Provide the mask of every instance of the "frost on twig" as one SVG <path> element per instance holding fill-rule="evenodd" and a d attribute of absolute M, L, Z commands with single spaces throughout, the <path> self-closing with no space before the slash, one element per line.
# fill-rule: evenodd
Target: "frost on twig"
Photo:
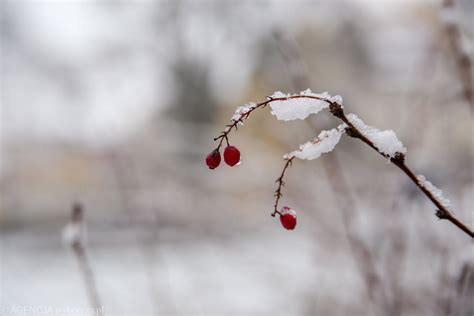
<path fill-rule="evenodd" d="M 233 115 L 231 119 L 231 121 L 236 122 L 241 125 L 243 125 L 243 118 L 248 114 L 254 109 L 257 107 L 257 104 L 253 102 L 250 102 L 237 108 Z"/>
<path fill-rule="evenodd" d="M 366 125 L 357 115 L 351 113 L 347 115 L 348 119 L 360 133 L 372 142 L 379 152 L 391 158 L 396 158 L 396 153 L 406 154 L 407 150 L 403 145 L 403 144 L 397 137 L 393 130 L 384 130 L 382 131 L 374 127 Z"/>
<path fill-rule="evenodd" d="M 315 139 L 304 144 L 300 145 L 299 149 L 289 153 L 284 156 L 284 159 L 289 159 L 295 157 L 304 160 L 311 160 L 319 158 L 323 153 L 327 153 L 332 151 L 340 140 L 342 135 L 344 132 L 345 124 L 341 124 L 338 128 L 334 128 L 328 131 L 326 130 L 321 131 L 319 135 Z"/>
<path fill-rule="evenodd" d="M 449 199 L 445 198 L 441 189 L 438 188 L 429 181 L 427 180 L 426 179 L 424 175 L 417 175 L 417 181 L 420 186 L 424 188 L 431 193 L 433 197 L 437 199 L 442 206 L 446 209 L 449 210 L 451 206 L 450 203 Z"/>
<path fill-rule="evenodd" d="M 309 89 L 306 90 L 294 95 L 289 94 L 285 94 L 279 91 L 275 92 L 270 98 L 275 99 L 270 105 L 272 109 L 272 114 L 276 116 L 278 120 L 289 121 L 299 119 L 303 120 L 312 114 L 316 114 L 322 110 L 329 107 L 330 102 L 336 102 L 342 105 L 342 98 L 339 96 L 332 96 L 325 92 L 318 94 L 314 93 Z"/>

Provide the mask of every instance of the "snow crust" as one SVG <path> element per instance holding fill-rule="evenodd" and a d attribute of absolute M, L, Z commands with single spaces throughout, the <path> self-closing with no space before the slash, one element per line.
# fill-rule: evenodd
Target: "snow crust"
<path fill-rule="evenodd" d="M 287 206 L 285 206 L 281 209 L 280 213 L 283 215 L 287 214 L 291 214 L 292 216 L 296 217 L 296 211 Z"/>
<path fill-rule="evenodd" d="M 75 244 L 80 243 L 84 243 L 85 241 L 85 234 L 84 227 L 82 223 L 74 222 L 70 222 L 63 228 L 62 235 L 62 240 L 65 245 L 72 246 Z"/>
<path fill-rule="evenodd" d="M 363 121 L 354 114 L 352 113 L 346 116 L 349 120 L 356 128 L 359 132 L 373 142 L 376 148 L 382 153 L 387 155 L 392 158 L 394 158 L 397 152 L 398 153 L 406 154 L 407 150 L 403 145 L 403 144 L 397 137 L 393 130 L 384 130 L 382 131 L 374 127 L 366 125 Z"/>
<path fill-rule="evenodd" d="M 241 119 L 244 115 L 248 113 L 252 110 L 257 106 L 257 104 L 253 102 L 250 102 L 237 108 L 233 115 L 231 119 L 233 121 L 238 121 L 240 125 L 243 125 L 243 121 Z"/>
<path fill-rule="evenodd" d="M 332 129 L 328 131 L 324 130 L 313 140 L 299 146 L 299 149 L 289 153 L 284 156 L 285 159 L 289 159 L 293 157 L 296 157 L 303 160 L 311 160 L 319 158 L 323 153 L 327 153 L 332 151 L 340 140 L 341 136 L 344 131 L 344 126 L 346 125 L 342 125 L 337 128 Z"/>
<path fill-rule="evenodd" d="M 445 198 L 443 194 L 442 190 L 433 185 L 430 181 L 426 180 L 425 176 L 423 175 L 417 175 L 417 179 L 418 183 L 432 194 L 446 209 L 450 209 L 450 203 L 449 199 Z"/>
<path fill-rule="evenodd" d="M 275 92 L 270 98 L 277 99 L 286 98 L 283 100 L 277 100 L 270 103 L 272 110 L 272 114 L 276 116 L 278 120 L 289 121 L 299 119 L 303 120 L 312 114 L 316 114 L 322 110 L 329 107 L 329 102 L 336 102 L 342 105 L 342 97 L 338 95 L 333 97 L 326 92 L 320 94 L 314 93 L 309 89 L 293 95 L 283 93 L 279 91 Z"/>

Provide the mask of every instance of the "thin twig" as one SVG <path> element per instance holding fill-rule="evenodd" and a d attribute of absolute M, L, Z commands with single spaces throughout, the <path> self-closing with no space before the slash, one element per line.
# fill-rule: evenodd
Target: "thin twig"
<path fill-rule="evenodd" d="M 281 213 L 278 209 L 278 204 L 280 199 L 283 195 L 282 194 L 282 187 L 286 184 L 283 180 L 286 171 L 292 164 L 292 162 L 295 157 L 291 157 L 286 159 L 285 160 L 285 164 L 280 175 L 276 180 L 275 182 L 279 183 L 278 184 L 277 188 L 274 195 L 275 197 L 274 212 L 270 215 L 274 217 L 277 214 L 281 215 Z"/>
<path fill-rule="evenodd" d="M 322 97 L 301 95 L 293 95 L 293 96 L 273 98 L 274 97 L 267 96 L 267 100 L 257 104 L 248 111 L 240 115 L 238 119 L 233 119 L 231 123 L 227 125 L 225 129 L 221 133 L 220 135 L 214 138 L 214 141 L 220 140 L 217 147 L 218 150 L 220 148 L 224 139 L 228 142 L 228 136 L 232 129 L 237 129 L 238 124 L 241 123 L 249 117 L 251 113 L 257 109 L 266 107 L 270 103 L 274 101 L 283 101 L 291 99 L 306 98 L 319 100 L 323 101 L 330 102 Z"/>

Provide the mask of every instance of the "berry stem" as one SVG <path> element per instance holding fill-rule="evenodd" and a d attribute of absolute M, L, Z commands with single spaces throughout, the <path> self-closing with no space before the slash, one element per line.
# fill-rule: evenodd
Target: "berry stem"
<path fill-rule="evenodd" d="M 279 184 L 278 185 L 274 195 L 275 197 L 274 211 L 272 212 L 271 216 L 274 216 L 273 217 L 277 214 L 282 215 L 280 211 L 278 211 L 278 206 L 280 198 L 283 196 L 282 191 L 282 189 L 285 184 L 283 180 L 286 170 L 291 166 L 292 162 L 295 157 L 293 156 L 293 157 L 284 159 L 286 160 L 286 161 L 283 169 L 280 175 L 276 180 L 275 182 Z"/>

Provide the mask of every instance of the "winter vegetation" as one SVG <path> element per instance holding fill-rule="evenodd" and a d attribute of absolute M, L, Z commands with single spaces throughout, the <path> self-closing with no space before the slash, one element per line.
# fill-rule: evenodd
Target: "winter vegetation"
<path fill-rule="evenodd" d="M 0 3 L 0 315 L 126 316 L 196 316 L 200 315 L 265 316 L 349 315 L 354 316 L 474 316 L 474 223 L 473 76 L 473 0 L 216 1 L 4 1 Z"/>
<path fill-rule="evenodd" d="M 288 121 L 306 118 L 312 114 L 316 114 L 327 107 L 333 115 L 343 121 L 343 124 L 329 131 L 323 130 L 314 140 L 301 145 L 299 149 L 283 156 L 286 162 L 280 177 L 277 179 L 278 187 L 275 193 L 276 201 L 272 216 L 279 214 L 282 221 L 282 225 L 287 228 L 283 219 L 287 214 L 288 207 L 286 206 L 279 212 L 278 203 L 282 196 L 281 189 L 284 184 L 283 177 L 286 170 L 295 157 L 304 160 L 312 160 L 318 158 L 324 153 L 331 152 L 340 140 L 342 134 L 346 133 L 353 137 L 361 140 L 397 166 L 410 178 L 433 203 L 437 207 L 436 216 L 449 221 L 455 225 L 470 237 L 474 239 L 474 231 L 455 217 L 449 209 L 449 200 L 444 197 L 442 191 L 437 188 L 422 175 L 415 177 L 413 173 L 405 163 L 405 155 L 407 151 L 392 129 L 382 131 L 374 127 L 366 125 L 357 115 L 351 113 L 345 116 L 341 96 L 332 97 L 326 93 L 316 95 L 308 89 L 298 94 L 293 95 L 276 92 L 265 101 L 257 104 L 252 102 L 250 107 L 243 111 L 239 107 L 233 117 L 232 121 L 215 141 L 220 139 L 218 147 L 207 156 L 206 163 L 210 169 L 215 169 L 220 164 L 220 154 L 219 149 L 224 138 L 228 144 L 224 153 L 225 162 L 233 167 L 240 158 L 240 152 L 234 146 L 230 146 L 228 138 L 233 127 L 247 119 L 252 111 L 258 108 L 262 108 L 270 104 L 273 113 L 279 120 Z M 238 155 L 233 163 L 227 158 L 229 150 L 235 150 Z M 291 216 L 296 219 L 296 214 L 293 210 Z M 290 229 L 295 229 L 293 224 Z"/>

